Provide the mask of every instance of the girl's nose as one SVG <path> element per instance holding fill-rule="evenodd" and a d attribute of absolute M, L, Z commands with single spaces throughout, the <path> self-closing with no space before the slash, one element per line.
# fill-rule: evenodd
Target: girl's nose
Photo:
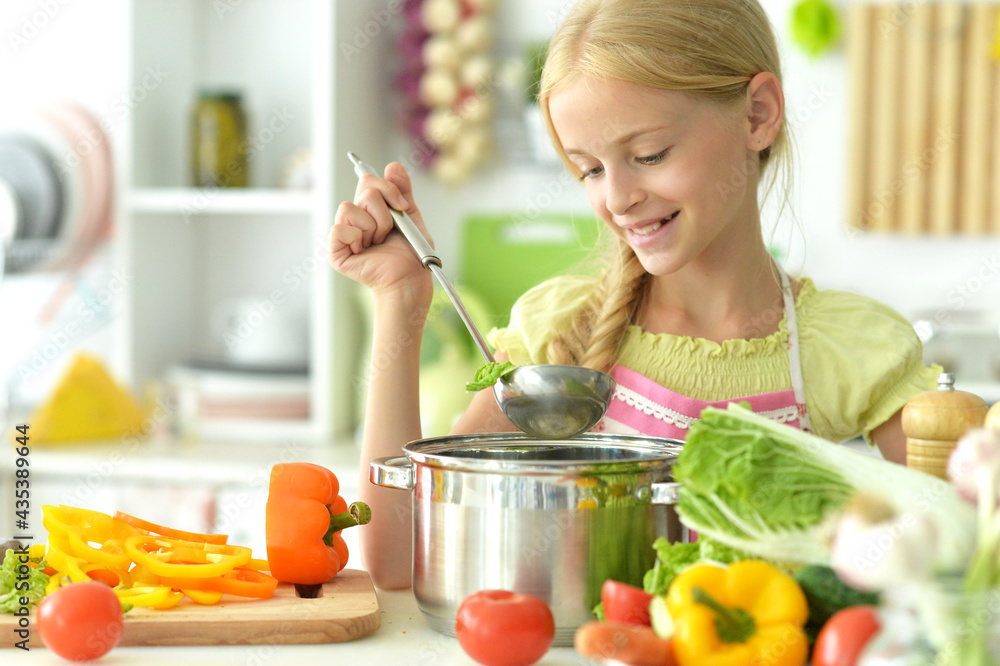
<path fill-rule="evenodd" d="M 606 207 L 612 214 L 620 216 L 625 214 L 636 204 L 644 200 L 646 194 L 639 185 L 638 179 L 626 168 L 606 169 L 606 183 L 607 187 L 606 198 Z"/>

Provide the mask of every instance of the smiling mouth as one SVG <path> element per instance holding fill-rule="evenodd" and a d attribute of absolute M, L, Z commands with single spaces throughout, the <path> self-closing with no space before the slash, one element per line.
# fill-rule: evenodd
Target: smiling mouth
<path fill-rule="evenodd" d="M 679 213 L 679 210 L 670 216 L 659 221 L 641 228 L 634 228 L 630 230 L 633 233 L 640 236 L 645 236 L 653 233 L 659 229 L 665 224 L 675 219 Z"/>

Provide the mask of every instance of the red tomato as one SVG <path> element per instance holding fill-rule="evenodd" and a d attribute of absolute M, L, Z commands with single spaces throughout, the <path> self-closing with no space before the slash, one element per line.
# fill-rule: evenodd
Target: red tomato
<path fill-rule="evenodd" d="M 855 666 L 861 653 L 868 642 L 881 628 L 876 608 L 869 605 L 861 605 L 842 609 L 834 614 L 822 627 L 815 643 L 812 660 L 813 666 Z"/>
<path fill-rule="evenodd" d="M 651 625 L 649 608 L 653 595 L 644 592 L 641 588 L 614 580 L 607 579 L 602 587 L 601 600 L 606 620 L 647 626 Z"/>
<path fill-rule="evenodd" d="M 555 626 L 553 615 L 547 604 L 541 599 L 531 595 L 503 590 L 484 590 L 469 595 L 459 607 L 456 619 L 456 635 L 462 648 L 472 659 L 486 666 L 526 666 L 539 660 L 548 650 L 554 638 Z"/>
<path fill-rule="evenodd" d="M 85 661 L 97 658 L 109 652 L 120 640 L 123 628 L 123 616 L 121 604 L 112 588 L 101 582 L 81 582 L 65 586 L 44 597 L 38 605 L 35 620 L 39 635 L 44 645 L 58 656 L 71 661 Z"/>

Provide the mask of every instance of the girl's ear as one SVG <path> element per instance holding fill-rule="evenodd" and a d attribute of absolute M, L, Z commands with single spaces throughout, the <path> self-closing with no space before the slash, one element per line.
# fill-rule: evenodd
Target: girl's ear
<path fill-rule="evenodd" d="M 749 131 L 747 147 L 752 150 L 759 151 L 764 150 L 772 144 L 782 125 L 784 114 L 784 97 L 782 88 L 776 76 L 769 72 L 761 72 L 754 76 L 748 84 L 749 112 L 748 111 Z"/>

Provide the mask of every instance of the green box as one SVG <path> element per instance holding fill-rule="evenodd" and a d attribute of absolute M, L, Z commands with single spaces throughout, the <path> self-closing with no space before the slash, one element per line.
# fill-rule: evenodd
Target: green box
<path fill-rule="evenodd" d="M 507 325 L 512 305 L 521 294 L 547 279 L 573 269 L 579 272 L 587 270 L 586 260 L 592 257 L 603 223 L 592 215 L 548 213 L 529 218 L 522 214 L 474 214 L 464 219 L 461 232 L 461 284 L 481 299 L 489 311 L 490 321 L 476 323 L 485 333 L 493 327 Z"/>

